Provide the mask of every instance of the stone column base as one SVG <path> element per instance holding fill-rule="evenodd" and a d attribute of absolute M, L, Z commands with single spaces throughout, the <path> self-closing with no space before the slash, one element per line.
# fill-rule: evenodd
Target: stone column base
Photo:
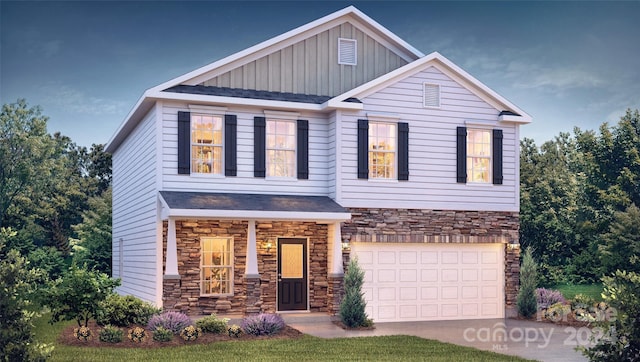
<path fill-rule="evenodd" d="M 262 303 L 261 298 L 261 290 L 260 286 L 261 282 L 260 278 L 249 277 L 245 279 L 246 296 L 245 305 L 245 309 L 244 311 L 245 315 L 258 314 L 261 312 Z"/>
<path fill-rule="evenodd" d="M 181 298 L 181 280 L 178 276 L 177 278 L 164 278 L 163 283 L 163 310 L 174 311 L 178 309 L 178 305 Z"/>
<path fill-rule="evenodd" d="M 344 294 L 343 287 L 343 276 L 328 276 L 327 301 L 327 307 L 329 314 L 334 315 L 338 315 L 340 310 L 340 304 L 342 300 Z"/>
<path fill-rule="evenodd" d="M 520 245 L 506 244 L 505 249 L 505 316 L 510 317 L 517 316 L 517 308 L 516 303 L 519 286 L 520 258 Z"/>

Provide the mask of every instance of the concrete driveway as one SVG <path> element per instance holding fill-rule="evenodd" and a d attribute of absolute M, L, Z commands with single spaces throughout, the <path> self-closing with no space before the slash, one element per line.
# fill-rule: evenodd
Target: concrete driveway
<path fill-rule="evenodd" d="M 354 337 L 392 335 L 411 335 L 469 347 L 541 361 L 588 361 L 584 356 L 573 349 L 579 345 L 586 345 L 591 331 L 587 328 L 561 326 L 545 323 L 508 319 L 420 322 L 377 323 L 375 330 L 361 331 L 346 331 L 338 327 L 329 320 L 301 316 L 292 318 L 284 317 L 288 324 L 306 334 L 324 338 Z"/>

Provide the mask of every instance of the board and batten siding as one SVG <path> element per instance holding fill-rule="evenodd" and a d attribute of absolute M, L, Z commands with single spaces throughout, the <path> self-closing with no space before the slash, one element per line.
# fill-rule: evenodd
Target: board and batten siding
<path fill-rule="evenodd" d="M 202 83 L 206 86 L 212 86 L 319 95 L 336 96 L 407 64 L 407 61 L 382 44 L 360 30 L 355 26 L 347 22 L 324 31 L 219 75 Z M 357 66 L 338 64 L 338 38 L 357 39 Z"/>
<path fill-rule="evenodd" d="M 155 107 L 149 112 L 113 154 L 113 245 L 113 277 L 122 278 L 122 285 L 116 289 L 120 294 L 133 295 L 154 304 L 157 302 L 157 247 L 156 243 L 157 228 L 156 151 Z M 120 274 L 120 255 L 122 255 L 122 274 Z M 122 239 L 123 249 L 120 253 L 120 239 Z"/>
<path fill-rule="evenodd" d="M 519 153 L 518 126 L 511 123 L 497 123 L 499 111 L 434 67 L 430 67 L 362 99 L 365 109 L 357 113 L 345 113 L 342 118 L 341 169 L 341 204 L 345 207 L 372 207 L 426 209 L 509 211 L 519 211 L 516 163 Z M 357 178 L 357 119 L 366 117 L 367 112 L 400 115 L 399 121 L 409 123 L 409 181 L 385 180 L 363 180 Z M 486 128 L 467 124 L 473 122 L 492 121 L 496 124 L 485 129 L 503 129 L 503 185 L 463 183 L 456 183 L 456 127 Z M 423 108 L 423 86 L 424 82 L 441 84 L 441 108 Z"/>
<path fill-rule="evenodd" d="M 220 192 L 239 193 L 282 194 L 328 196 L 328 179 L 330 171 L 330 167 L 327 161 L 329 144 L 327 120 L 325 116 L 301 113 L 298 118 L 309 120 L 309 178 L 305 180 L 268 177 L 264 178 L 254 177 L 254 147 L 253 136 L 254 116 L 264 116 L 264 111 L 260 109 L 246 108 L 228 109 L 225 114 L 232 114 L 237 116 L 237 176 L 212 175 L 192 173 L 188 175 L 177 174 L 177 111 L 190 111 L 186 104 L 164 103 L 162 116 L 163 138 L 162 190 L 169 191 Z"/>

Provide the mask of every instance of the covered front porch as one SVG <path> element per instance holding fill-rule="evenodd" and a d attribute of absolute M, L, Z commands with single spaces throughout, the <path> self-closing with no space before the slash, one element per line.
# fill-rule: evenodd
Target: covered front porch
<path fill-rule="evenodd" d="M 251 314 L 263 312 L 284 312 L 297 311 L 333 314 L 337 313 L 342 292 L 343 264 L 341 222 L 350 219 L 350 214 L 328 197 L 174 192 L 162 191 L 159 196 L 162 207 L 163 231 L 163 308 L 193 314 Z"/>

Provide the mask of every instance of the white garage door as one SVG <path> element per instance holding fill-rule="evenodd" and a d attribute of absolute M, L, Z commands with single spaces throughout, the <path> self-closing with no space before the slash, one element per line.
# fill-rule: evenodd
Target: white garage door
<path fill-rule="evenodd" d="M 367 314 L 376 322 L 500 318 L 504 316 L 504 250 L 502 244 L 426 244 L 404 243 L 351 243 L 351 255 L 358 257 L 359 266 L 366 272 L 363 290 L 367 304 Z"/>

